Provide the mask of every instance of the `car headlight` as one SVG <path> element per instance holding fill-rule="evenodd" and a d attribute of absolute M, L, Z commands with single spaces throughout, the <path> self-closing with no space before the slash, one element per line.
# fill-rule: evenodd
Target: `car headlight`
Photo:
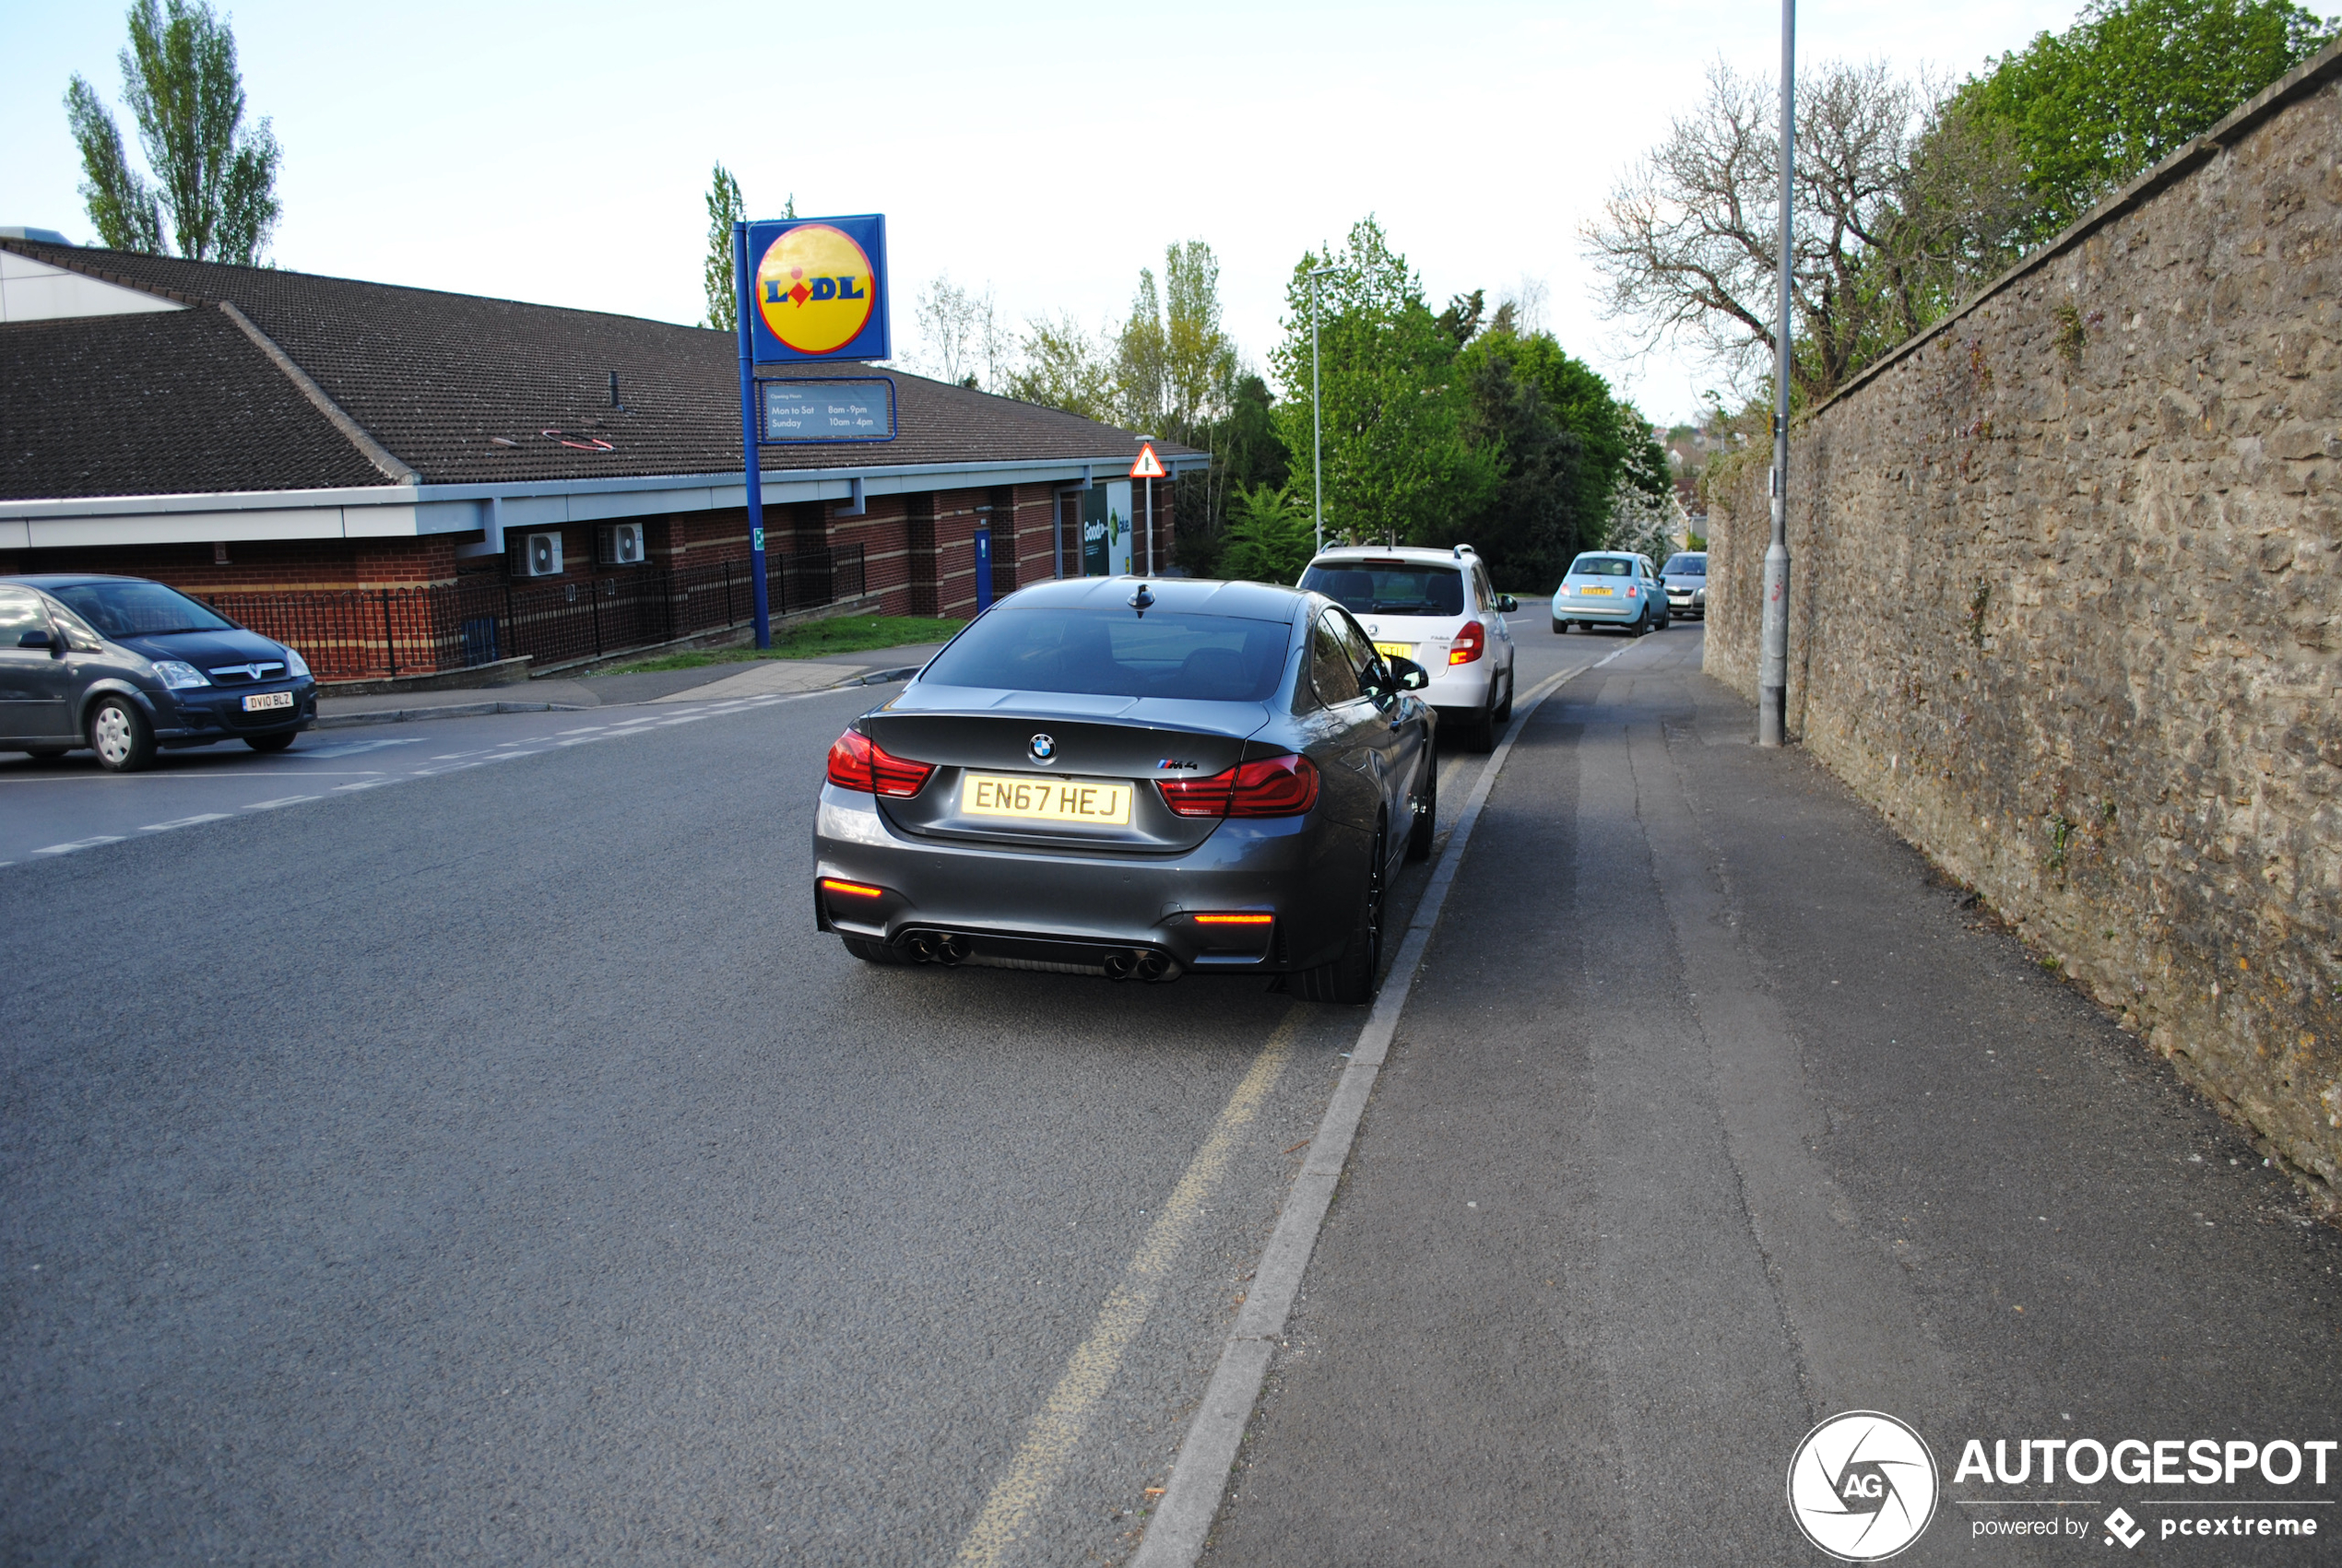
<path fill-rule="evenodd" d="M 306 662 L 299 653 L 288 646 L 286 650 L 290 676 L 296 678 L 310 678 L 312 673 Z"/>
<path fill-rule="evenodd" d="M 156 674 L 166 689 L 173 690 L 206 687 L 211 684 L 204 674 L 189 664 L 176 660 L 156 660 L 153 666 Z"/>

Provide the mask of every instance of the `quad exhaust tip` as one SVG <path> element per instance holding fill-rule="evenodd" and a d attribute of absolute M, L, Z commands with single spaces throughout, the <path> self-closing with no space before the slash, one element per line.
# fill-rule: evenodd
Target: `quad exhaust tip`
<path fill-rule="evenodd" d="M 1183 971 L 1172 954 L 1158 949 L 1118 948 L 1106 949 L 1099 962 L 1106 978 L 1117 982 L 1132 981 L 1161 983 L 1177 978 Z M 953 966 L 971 959 L 975 953 L 974 940 L 964 934 L 919 929 L 903 938 L 909 956 L 917 962 Z"/>

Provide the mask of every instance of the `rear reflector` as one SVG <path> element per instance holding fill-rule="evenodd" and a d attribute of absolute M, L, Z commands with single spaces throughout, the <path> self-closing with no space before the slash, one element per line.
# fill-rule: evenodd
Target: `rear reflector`
<path fill-rule="evenodd" d="M 935 769 L 935 765 L 893 757 L 859 732 L 849 727 L 830 749 L 827 762 L 828 782 L 841 788 L 898 798 L 916 796 Z"/>
<path fill-rule="evenodd" d="M 882 897 L 884 890 L 878 887 L 854 883 L 835 878 L 824 878 L 819 879 L 819 885 L 823 891 L 866 898 Z"/>
<path fill-rule="evenodd" d="M 1199 914 L 1191 916 L 1195 924 L 1205 925 L 1226 926 L 1265 926 L 1273 923 L 1274 915 L 1267 914 L 1248 914 L 1228 913 L 1224 914 Z"/>
<path fill-rule="evenodd" d="M 1190 818 L 1267 818 L 1304 814 L 1315 805 L 1319 784 L 1318 771 L 1307 759 L 1292 754 L 1248 762 L 1204 779 L 1157 781 L 1166 804 L 1175 814 Z"/>

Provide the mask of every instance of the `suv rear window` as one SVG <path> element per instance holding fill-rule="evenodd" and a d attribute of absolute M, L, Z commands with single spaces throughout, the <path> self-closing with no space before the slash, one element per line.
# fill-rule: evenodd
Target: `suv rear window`
<path fill-rule="evenodd" d="M 1634 563 L 1630 558 L 1597 556 L 1581 556 L 1573 561 L 1567 572 L 1568 576 L 1629 577 L 1634 575 Z"/>
<path fill-rule="evenodd" d="M 1430 564 L 1366 561 L 1312 564 L 1302 580 L 1301 587 L 1325 595 L 1355 615 L 1374 614 L 1449 617 L 1463 614 L 1464 598 L 1462 576 L 1459 569 Z"/>
<path fill-rule="evenodd" d="M 1026 691 L 1182 700 L 1260 701 L 1272 697 L 1280 682 L 1292 633 L 1289 623 L 1207 615 L 1098 609 L 1023 609 L 1000 607 L 978 618 L 928 666 L 919 678 L 929 683 Z"/>

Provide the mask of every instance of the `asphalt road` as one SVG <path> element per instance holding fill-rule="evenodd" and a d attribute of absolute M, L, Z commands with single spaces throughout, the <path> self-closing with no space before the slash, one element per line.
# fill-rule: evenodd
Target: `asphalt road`
<path fill-rule="evenodd" d="M 809 835 L 823 749 L 879 692 L 475 718 L 313 736 L 279 759 L 223 751 L 124 780 L 64 764 L 0 770 L 0 895 L 18 915 L 0 1053 L 0 1558 L 10 1562 L 1082 1562 L 1126 1553 L 1180 1436 L 1361 1012 L 1306 1007 L 1243 982 L 1128 986 L 1010 971 L 871 970 L 810 928 Z M 1611 651 L 1616 639 L 1554 639 L 1525 628 L 1520 682 Z"/>
<path fill-rule="evenodd" d="M 1138 987 L 1010 971 L 870 970 L 810 929 L 808 840 L 820 757 L 868 690 L 386 725 L 134 778 L 0 769 L 10 843 L 55 833 L 0 870 L 15 925 L 0 1058 L 0 1562 L 1083 1563 L 1128 1556 L 1212 1370 L 1364 1010 L 1311 1008 L 1239 982 Z M 1779 1501 L 1790 1448 L 1815 1419 L 1856 1406 L 1901 1413 L 1936 1440 L 1947 1502 L 1908 1561 L 2039 1561 L 2102 1543 L 1972 1537 L 2039 1496 L 1950 1482 L 1958 1438 L 2324 1436 L 2342 1405 L 2342 1249 L 2235 1134 L 1800 755 L 1753 752 L 1746 707 L 1697 676 L 1697 628 L 1642 639 L 1553 635 L 1520 617 L 1520 684 L 1623 654 L 1561 690 L 1523 728 L 1449 898 L 1224 1504 L 1208 1561 L 1233 1564 L 1814 1562 Z M 2329 1551 L 2153 1541 L 2196 1562 L 2315 1562 Z M 1461 807 L 1477 759 L 1448 760 L 1442 808 Z"/>

